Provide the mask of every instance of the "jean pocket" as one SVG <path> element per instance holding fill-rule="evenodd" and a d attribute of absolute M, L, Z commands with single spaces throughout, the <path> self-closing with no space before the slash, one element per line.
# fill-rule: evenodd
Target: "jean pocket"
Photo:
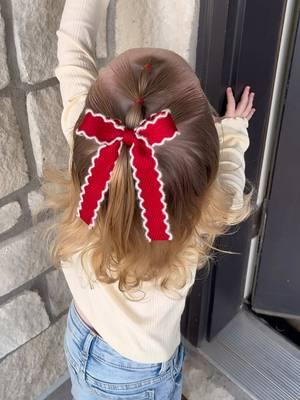
<path fill-rule="evenodd" d="M 168 369 L 162 373 L 160 371 L 160 367 L 150 368 L 141 368 L 131 367 L 130 363 L 122 366 L 118 366 L 110 363 L 107 360 L 99 358 L 98 354 L 96 358 L 91 351 L 86 364 L 85 375 L 86 382 L 95 389 L 105 390 L 110 389 L 118 392 L 124 390 L 124 392 L 146 389 L 155 384 L 158 384 L 170 374 L 171 368 Z"/>
<path fill-rule="evenodd" d="M 121 391 L 107 390 L 99 389 L 98 387 L 94 388 L 94 387 L 89 385 L 88 388 L 94 392 L 96 396 L 104 400 L 155 400 L 155 390 L 153 389 L 144 390 L 142 389 L 134 391 L 123 393 Z"/>

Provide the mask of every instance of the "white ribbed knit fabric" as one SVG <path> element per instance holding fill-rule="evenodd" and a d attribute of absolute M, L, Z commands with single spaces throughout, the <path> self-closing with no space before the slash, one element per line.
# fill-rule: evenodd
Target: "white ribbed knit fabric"
<path fill-rule="evenodd" d="M 100 282 L 94 283 L 94 288 L 90 287 L 81 265 L 79 254 L 75 254 L 68 262 L 62 262 L 63 271 L 72 294 L 76 303 L 95 329 L 114 349 L 127 358 L 140 362 L 153 363 L 165 361 L 171 357 L 180 341 L 180 321 L 188 291 L 194 282 L 197 263 L 197 258 L 194 254 L 187 257 L 187 262 L 191 267 L 192 277 L 180 292 L 182 299 L 175 299 L 166 294 L 149 282 L 143 283 L 142 290 L 146 293 L 146 297 L 143 301 L 133 302 L 127 299 L 118 289 L 117 282 L 111 285 L 107 285 Z M 62 129 L 70 147 L 69 167 L 71 162 L 73 143 L 72 133 L 75 124 L 83 108 L 86 96 L 93 81 L 97 78 L 98 72 L 95 61 L 96 35 L 101 12 L 105 12 L 109 0 L 66 0 L 59 29 L 57 30 L 58 44 L 57 54 L 58 60 L 58 65 L 55 70 L 55 74 L 59 81 L 63 105 L 61 120 Z M 241 206 L 245 180 L 245 168 L 244 153 L 249 145 L 248 128 L 248 122 L 247 118 L 225 118 L 216 124 L 221 146 L 219 178 L 236 189 L 236 194 L 232 208 Z"/>

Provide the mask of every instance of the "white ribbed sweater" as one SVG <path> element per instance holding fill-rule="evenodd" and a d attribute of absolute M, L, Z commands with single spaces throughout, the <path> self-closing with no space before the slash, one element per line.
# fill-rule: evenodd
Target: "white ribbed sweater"
<path fill-rule="evenodd" d="M 194 282 L 197 264 L 197 259 L 195 255 L 190 255 L 186 260 L 191 266 L 192 278 L 181 291 L 182 299 L 175 299 L 168 296 L 150 282 L 144 282 L 142 289 L 146 294 L 146 298 L 142 301 L 134 302 L 130 301 L 119 291 L 117 282 L 109 285 L 98 282 L 91 288 L 83 271 L 80 261 L 80 256 L 77 252 L 68 262 L 62 262 L 62 268 L 69 287 L 76 303 L 95 329 L 114 349 L 127 358 L 140 362 L 153 363 L 169 360 L 180 341 L 180 320 L 184 307 L 187 293 Z M 66 0 L 59 28 L 56 33 L 58 38 L 57 49 L 58 65 L 55 70 L 55 74 L 59 81 L 63 105 L 61 120 L 62 129 L 70 148 L 69 166 L 71 166 L 73 142 L 72 133 L 75 124 L 84 106 L 85 99 L 91 85 L 97 77 L 98 73 L 95 61 L 96 35 L 101 13 L 105 12 L 109 0 Z M 236 189 L 236 193 L 232 207 L 239 207 L 241 203 L 245 184 L 245 165 L 244 154 L 249 145 L 248 122 L 247 118 L 225 118 L 215 124 L 219 136 L 221 148 L 220 159 L 219 178 Z"/>

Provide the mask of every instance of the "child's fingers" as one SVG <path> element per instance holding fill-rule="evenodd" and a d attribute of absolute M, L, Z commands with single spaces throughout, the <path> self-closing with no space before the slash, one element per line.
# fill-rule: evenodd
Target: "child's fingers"
<path fill-rule="evenodd" d="M 245 118 L 250 119 L 256 110 L 253 106 L 254 92 L 250 93 L 250 86 L 245 86 L 241 99 L 236 109 L 236 103 L 231 87 L 227 87 L 226 91 L 227 97 L 227 101 L 226 112 L 223 118 L 233 117 L 240 116 Z"/>
<path fill-rule="evenodd" d="M 238 115 L 242 115 L 244 112 L 248 103 L 249 99 L 250 86 L 246 86 L 244 89 L 243 93 L 241 97 L 241 99 L 237 106 L 236 111 L 236 112 Z"/>
<path fill-rule="evenodd" d="M 235 115 L 235 105 L 236 107 L 235 100 L 231 87 L 228 87 L 226 90 L 227 98 L 227 102 L 226 111 L 225 115 L 229 117 L 234 117 Z"/>
<path fill-rule="evenodd" d="M 246 117 L 249 121 L 251 117 L 252 117 L 256 110 L 255 108 L 252 108 L 250 112 Z"/>
<path fill-rule="evenodd" d="M 245 116 L 249 114 L 251 110 L 253 105 L 254 93 L 255 92 L 251 92 L 248 99 L 248 103 L 245 109 L 242 113 L 242 114 L 240 115 Z"/>

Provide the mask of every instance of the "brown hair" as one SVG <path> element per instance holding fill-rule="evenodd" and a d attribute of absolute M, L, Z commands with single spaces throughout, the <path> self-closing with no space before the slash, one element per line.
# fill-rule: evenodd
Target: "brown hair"
<path fill-rule="evenodd" d="M 91 87 L 87 96 L 85 106 L 74 128 L 71 174 L 67 171 L 48 169 L 44 171 L 44 183 L 42 189 L 46 195 L 46 206 L 54 211 L 59 219 L 46 231 L 55 233 L 49 244 L 49 250 L 55 264 L 80 251 L 83 266 L 88 270 L 85 257 L 90 256 L 90 264 L 97 280 L 107 283 L 119 281 L 119 289 L 125 292 L 138 287 L 144 281 L 160 279 L 161 289 L 182 288 L 186 282 L 186 273 L 190 272 L 189 254 L 196 254 L 199 268 L 203 267 L 212 256 L 213 242 L 218 235 L 225 234 L 229 227 L 247 219 L 252 210 L 252 199 L 254 188 L 244 196 L 243 206 L 237 210 L 230 209 L 234 192 L 218 179 L 220 144 L 213 117 L 216 113 L 203 91 L 198 78 L 187 62 L 179 55 L 169 50 L 163 49 L 142 48 L 127 50 L 101 69 L 97 79 Z M 107 193 L 98 213 L 95 228 L 91 230 L 76 214 L 81 186 L 87 173 L 92 158 L 98 147 L 97 143 L 75 134 L 76 129 L 82 121 L 86 107 L 110 117 L 119 119 L 131 130 L 152 113 L 169 108 L 180 135 L 162 145 L 154 148 L 163 180 L 173 240 L 148 242 L 145 237 L 130 165 L 128 148 L 124 145 L 112 174 Z M 136 98 L 143 98 L 143 102 L 136 102 Z"/>

